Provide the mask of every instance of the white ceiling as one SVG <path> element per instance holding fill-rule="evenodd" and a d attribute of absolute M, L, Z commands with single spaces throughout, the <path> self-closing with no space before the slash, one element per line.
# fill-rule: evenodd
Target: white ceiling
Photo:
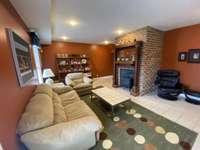
<path fill-rule="evenodd" d="M 19 14 L 22 18 L 27 26 L 31 29 L 35 29 L 39 34 L 41 41 L 41 43 L 50 44 L 52 39 L 51 26 L 51 0 L 10 0 L 14 7 L 15 7 Z"/>
<path fill-rule="evenodd" d="M 66 36 L 70 38 L 69 41 L 73 42 L 94 43 L 100 43 L 105 40 L 113 40 L 117 36 L 114 32 L 119 28 L 121 28 L 128 32 L 148 25 L 164 31 L 184 26 L 200 23 L 200 0 L 51 0 L 11 0 L 17 10 L 24 20 L 28 27 L 36 28 L 39 33 L 43 43 L 48 41 L 55 40 L 60 40 L 61 36 Z M 64 22 L 71 19 L 76 19 L 80 24 L 75 27 L 71 27 Z"/>

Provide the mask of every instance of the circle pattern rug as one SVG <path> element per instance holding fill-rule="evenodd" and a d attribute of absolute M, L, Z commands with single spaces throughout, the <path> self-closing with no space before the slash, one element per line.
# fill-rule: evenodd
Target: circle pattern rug
<path fill-rule="evenodd" d="M 102 103 L 103 101 L 98 98 L 94 101 L 91 102 L 89 96 L 85 96 L 80 99 L 85 101 L 92 110 L 94 111 L 101 121 L 103 123 L 104 129 L 100 134 L 100 139 L 95 146 L 89 150 L 103 150 L 107 149 L 112 150 L 134 150 L 132 149 L 139 150 L 191 150 L 195 140 L 197 136 L 197 133 L 190 130 L 157 114 L 137 104 L 130 101 L 124 104 L 120 104 L 120 106 L 115 108 L 115 114 L 112 114 L 109 108 L 109 105 Z"/>

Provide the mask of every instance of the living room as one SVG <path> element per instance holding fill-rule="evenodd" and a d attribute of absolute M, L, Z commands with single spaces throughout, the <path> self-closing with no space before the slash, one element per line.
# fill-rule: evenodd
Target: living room
<path fill-rule="evenodd" d="M 200 119 L 199 115 L 200 93 L 200 47 L 199 0 L 189 0 L 166 2 L 157 0 L 147 1 L 143 0 L 139 1 L 89 0 L 62 0 L 58 1 L 54 0 L 0 0 L 0 7 L 1 16 L 0 21 L 0 43 L 1 47 L 0 74 L 0 150 L 98 150 L 102 149 L 119 150 L 127 150 L 131 149 L 142 150 L 199 150 L 200 144 Z"/>

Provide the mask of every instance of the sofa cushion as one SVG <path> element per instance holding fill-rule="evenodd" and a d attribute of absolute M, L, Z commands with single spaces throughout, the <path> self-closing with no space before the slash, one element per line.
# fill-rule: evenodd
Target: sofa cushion
<path fill-rule="evenodd" d="M 68 121 L 75 120 L 73 119 L 78 119 L 83 117 L 92 116 L 96 116 L 93 111 L 89 108 L 85 102 L 81 101 L 77 101 L 64 107 L 64 110 L 68 119 Z"/>
<path fill-rule="evenodd" d="M 64 86 L 62 87 L 55 87 L 54 86 L 53 91 L 60 95 L 61 94 L 68 92 L 72 90 L 73 90 L 73 88 L 69 86 Z"/>
<path fill-rule="evenodd" d="M 61 104 L 61 100 L 57 93 L 53 92 L 53 98 L 52 99 L 54 105 L 56 103 Z"/>
<path fill-rule="evenodd" d="M 66 122 L 67 120 L 67 119 L 64 109 L 62 105 L 58 103 L 54 103 L 54 124 L 57 124 L 62 122 Z"/>
<path fill-rule="evenodd" d="M 35 90 L 33 94 L 34 95 L 41 94 L 45 94 L 52 98 L 52 89 L 49 85 L 45 84 L 40 84 L 42 85 L 38 85 Z"/>
<path fill-rule="evenodd" d="M 80 97 L 78 95 L 76 91 L 72 90 L 72 91 L 59 95 L 60 98 L 63 106 L 65 106 L 69 104 L 73 103 L 77 101 L 80 101 Z"/>
<path fill-rule="evenodd" d="M 79 78 L 81 79 L 75 79 L 72 81 L 76 84 L 75 85 L 82 83 L 83 83 L 83 78 Z"/>
<path fill-rule="evenodd" d="M 76 85 L 75 84 L 74 89 L 78 89 L 90 87 L 93 85 L 86 83 L 81 83 Z"/>
<path fill-rule="evenodd" d="M 17 132 L 21 135 L 27 133 L 27 132 L 42 128 L 49 126 L 53 124 L 54 117 L 53 116 L 53 106 L 51 98 L 48 95 L 44 94 L 38 94 L 34 96 L 33 96 L 30 101 L 26 107 L 25 111 L 22 116 L 20 120 L 18 125 Z"/>

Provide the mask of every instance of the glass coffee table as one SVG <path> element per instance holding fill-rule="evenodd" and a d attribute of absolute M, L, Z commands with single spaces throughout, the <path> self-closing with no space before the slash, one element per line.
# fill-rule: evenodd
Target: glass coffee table
<path fill-rule="evenodd" d="M 103 88 L 97 88 L 99 89 L 92 90 L 92 94 L 100 98 L 100 100 L 101 100 L 107 103 L 111 108 L 112 113 L 114 114 L 115 113 L 114 110 L 117 105 L 124 103 L 130 100 L 130 97 L 127 96 L 118 92 L 117 91 L 106 87 L 101 87 Z M 93 97 L 92 95 L 91 98 Z"/>

